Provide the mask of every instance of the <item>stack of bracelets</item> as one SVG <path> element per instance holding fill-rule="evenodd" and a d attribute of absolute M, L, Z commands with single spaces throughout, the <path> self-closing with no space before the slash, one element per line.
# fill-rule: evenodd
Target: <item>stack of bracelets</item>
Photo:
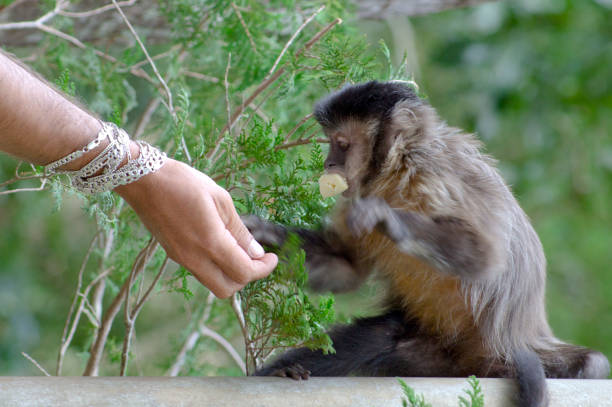
<path fill-rule="evenodd" d="M 138 158 L 132 159 L 130 151 L 130 139 L 127 133 L 112 123 L 105 122 L 97 135 L 97 137 L 83 148 L 45 166 L 45 175 L 66 174 L 70 176 L 73 186 L 81 192 L 93 194 L 112 190 L 118 186 L 128 184 L 136 181 L 147 174 L 155 172 L 162 167 L 166 159 L 166 154 L 145 142 L 137 141 L 140 151 Z M 80 169 L 75 171 L 57 170 L 61 167 L 77 159 L 86 153 L 96 148 L 108 137 L 109 142 L 108 146 L 87 164 Z M 127 155 L 127 164 L 120 166 Z"/>

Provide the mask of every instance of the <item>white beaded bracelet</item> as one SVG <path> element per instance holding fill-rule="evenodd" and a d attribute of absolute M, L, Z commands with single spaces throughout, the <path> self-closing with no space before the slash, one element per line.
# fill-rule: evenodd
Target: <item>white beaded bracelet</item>
<path fill-rule="evenodd" d="M 95 139 L 82 149 L 74 152 L 50 164 L 45 167 L 45 175 L 60 173 L 69 175 L 73 186 L 82 192 L 90 194 L 109 191 L 118 186 L 131 183 L 150 173 L 157 171 L 166 162 L 166 154 L 146 143 L 141 141 L 136 142 L 140 148 L 140 153 L 138 159 L 132 159 L 130 151 L 130 140 L 127 133 L 112 123 L 102 123 L 102 127 Z M 72 171 L 57 170 L 57 168 L 77 159 L 87 152 L 97 147 L 106 138 L 110 139 L 108 146 L 80 170 Z M 127 155 L 128 161 L 123 167 L 119 168 Z"/>

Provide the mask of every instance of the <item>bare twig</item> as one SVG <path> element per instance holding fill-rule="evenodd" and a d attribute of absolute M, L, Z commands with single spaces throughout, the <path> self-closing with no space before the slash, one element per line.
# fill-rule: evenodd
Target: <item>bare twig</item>
<path fill-rule="evenodd" d="M 170 56 L 174 52 L 182 47 L 181 45 L 177 45 L 173 46 L 168 50 L 151 57 L 151 59 L 155 61 L 156 60 L 164 58 Z M 149 60 L 145 58 L 145 59 L 134 64 L 129 67 L 131 68 L 139 68 L 149 63 Z"/>
<path fill-rule="evenodd" d="M 208 337 L 212 339 L 217 343 L 231 356 L 235 363 L 239 366 L 243 373 L 243 374 L 247 374 L 247 371 L 245 363 L 241 357 L 231 344 L 222 336 L 213 330 L 204 325 L 200 325 L 199 330 L 202 336 Z"/>
<path fill-rule="evenodd" d="M 41 182 L 41 183 L 40 187 L 32 188 L 24 188 L 16 189 L 12 190 L 0 191 L 0 195 L 7 195 L 20 192 L 31 192 L 40 191 L 44 189 L 46 184 L 47 179 L 43 178 Z"/>
<path fill-rule="evenodd" d="M 83 278 L 83 274 L 87 264 L 88 264 L 90 256 L 100 235 L 97 231 L 90 244 L 80 267 L 77 278 L 77 284 L 74 296 L 65 323 L 61 339 L 61 343 L 57 361 L 56 375 L 60 376 L 63 362 L 63 358 L 72 338 L 72 335 L 68 336 L 69 328 L 76 305 L 81 294 L 81 289 Z M 75 316 L 75 320 L 78 324 L 79 315 Z M 76 328 L 76 324 L 72 325 Z"/>
<path fill-rule="evenodd" d="M 243 27 L 245 31 L 250 42 L 252 48 L 255 53 L 259 55 L 256 45 L 252 36 L 246 24 L 240 11 L 233 1 L 231 5 L 239 19 L 241 24 Z"/>
<path fill-rule="evenodd" d="M 193 349 L 201 335 L 199 330 L 199 326 L 206 323 L 209 319 L 213 303 L 216 298 L 212 292 L 209 293 L 206 304 L 201 316 L 196 324 L 195 328 L 188 336 L 176 357 L 174 362 L 165 374 L 168 376 L 177 376 L 185 362 L 187 353 Z"/>
<path fill-rule="evenodd" d="M 75 18 L 85 18 L 104 13 L 111 10 L 115 8 L 115 4 L 110 4 L 94 9 L 90 10 L 77 12 L 75 11 L 71 11 L 59 10 L 57 14 L 68 17 Z M 138 0 L 128 0 L 126 1 L 118 2 L 118 5 L 122 7 L 128 7 L 135 4 Z"/>
<path fill-rule="evenodd" d="M 385 19 L 395 15 L 404 16 L 411 16 L 435 13 L 448 9 L 455 8 L 473 6 L 483 3 L 490 2 L 496 0 L 413 0 L 409 1 L 403 0 L 388 0 L 384 1 L 376 0 L 355 0 L 358 10 L 358 14 L 360 18 L 369 19 Z"/>
<path fill-rule="evenodd" d="M 308 18 L 304 21 L 302 25 L 296 30 L 285 45 L 269 72 L 267 76 L 269 76 L 273 74 L 281 60 L 284 55 L 300 33 L 313 19 L 325 9 L 325 5 L 323 5 Z"/>
<path fill-rule="evenodd" d="M 231 51 L 228 55 L 227 63 L 224 78 L 225 98 L 228 123 L 230 123 L 228 130 L 231 135 L 232 125 L 230 122 L 231 118 L 231 108 L 229 96 L 229 81 L 228 81 L 230 66 L 231 68 Z"/>
<path fill-rule="evenodd" d="M 256 356 L 252 347 L 252 342 L 250 338 L 243 311 L 241 307 L 241 303 L 240 298 L 238 293 L 235 293 L 231 298 L 230 302 L 233 310 L 238 320 L 243 336 L 245 342 L 246 360 L 247 358 L 246 372 L 248 376 L 257 365 L 257 361 Z"/>
<path fill-rule="evenodd" d="M 288 132 L 284 139 L 285 142 L 287 142 L 304 124 L 313 117 L 313 116 L 312 112 L 303 118 L 295 125 L 293 129 Z"/>
<path fill-rule="evenodd" d="M 229 82 L 228 80 L 231 63 L 231 53 L 232 52 L 228 53 L 228 58 L 224 78 L 225 98 L 227 117 L 227 123 L 231 123 L 232 117 L 231 112 L 231 108 L 229 94 Z M 220 148 L 226 130 L 231 134 L 232 125 L 226 127 L 220 134 L 218 138 L 213 149 L 208 152 L 207 157 L 209 160 L 209 168 L 216 159 L 216 155 Z"/>
<path fill-rule="evenodd" d="M 157 78 L 163 87 L 167 95 L 167 105 L 166 105 L 173 118 L 176 114 L 173 105 L 172 94 L 166 82 L 159 72 L 154 62 L 151 58 L 146 48 L 130 22 L 125 15 L 123 11 L 119 5 L 116 0 L 112 0 L 115 7 L 123 19 L 126 25 L 136 40 L 153 70 Z"/>
<path fill-rule="evenodd" d="M 42 179 L 47 178 L 43 175 L 33 175 L 29 176 L 24 176 L 26 177 L 17 176 L 4 182 L 0 183 L 0 188 L 4 187 L 13 183 L 24 180 L 35 179 Z"/>
<path fill-rule="evenodd" d="M 118 313 L 123 302 L 127 299 L 127 295 L 131 287 L 131 283 L 138 275 L 134 275 L 123 284 L 120 290 L 108 307 L 98 330 L 90 351 L 90 355 L 83 376 L 97 376 L 102 355 L 113 321 Z M 157 246 L 157 241 L 154 239 L 150 239 L 146 246 L 141 250 L 136 259 L 135 264 L 144 255 L 150 251 L 153 246 Z M 139 266 L 138 270 L 143 270 Z"/>
<path fill-rule="evenodd" d="M 204 81 L 213 83 L 217 83 L 220 81 L 218 78 L 208 75 L 197 72 L 190 71 L 181 69 L 180 73 L 186 76 Z"/>
<path fill-rule="evenodd" d="M 153 238 L 151 238 L 148 245 L 138 254 L 133 264 L 131 272 L 128 281 L 128 288 L 125 292 L 124 311 L 125 337 L 124 337 L 120 371 L 120 375 L 124 376 L 127 370 L 128 357 L 132 334 L 135 320 L 144 302 L 137 304 L 133 311 L 130 308 L 130 303 L 129 298 L 130 290 L 137 276 L 141 274 L 144 270 L 157 249 L 158 245 L 157 241 Z M 167 257 L 153 282 L 154 285 L 158 281 L 166 266 L 168 258 Z M 146 292 L 150 294 L 152 287 Z"/>
<path fill-rule="evenodd" d="M 136 139 L 140 138 L 146 127 L 150 121 L 155 111 L 158 107 L 162 100 L 158 97 L 154 97 L 156 98 L 151 99 L 147 105 L 136 126 L 134 133 L 133 138 Z"/>
<path fill-rule="evenodd" d="M 51 376 L 41 365 L 25 352 L 21 352 L 21 354 L 31 362 L 43 373 L 47 376 Z"/>
<path fill-rule="evenodd" d="M 145 293 L 140 299 L 132 312 L 132 319 L 135 319 L 138 315 L 144 304 L 150 296 L 153 290 L 159 281 L 165 271 L 166 268 L 169 261 L 169 256 L 168 258 L 167 254 L 158 272 L 153 281 L 149 286 L 149 287 Z"/>

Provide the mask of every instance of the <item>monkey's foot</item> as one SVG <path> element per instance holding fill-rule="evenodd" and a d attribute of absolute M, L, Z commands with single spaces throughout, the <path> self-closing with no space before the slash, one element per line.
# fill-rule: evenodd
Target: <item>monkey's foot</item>
<path fill-rule="evenodd" d="M 308 380 L 311 372 L 299 364 L 288 366 L 274 370 L 269 374 L 270 376 L 285 377 L 290 378 L 294 380 Z"/>

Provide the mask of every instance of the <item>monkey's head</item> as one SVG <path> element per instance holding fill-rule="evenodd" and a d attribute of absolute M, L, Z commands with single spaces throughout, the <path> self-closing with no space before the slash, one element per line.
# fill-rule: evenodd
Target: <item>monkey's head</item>
<path fill-rule="evenodd" d="M 348 86 L 331 94 L 317 103 L 314 108 L 314 116 L 321 125 L 330 143 L 328 155 L 324 165 L 326 172 L 342 174 L 346 179 L 349 187 L 342 195 L 347 196 L 355 196 L 370 181 L 374 179 L 393 154 L 388 154 L 400 135 L 403 143 L 419 142 L 425 132 L 426 117 L 434 112 L 416 94 L 412 87 L 400 82 L 372 82 Z"/>

